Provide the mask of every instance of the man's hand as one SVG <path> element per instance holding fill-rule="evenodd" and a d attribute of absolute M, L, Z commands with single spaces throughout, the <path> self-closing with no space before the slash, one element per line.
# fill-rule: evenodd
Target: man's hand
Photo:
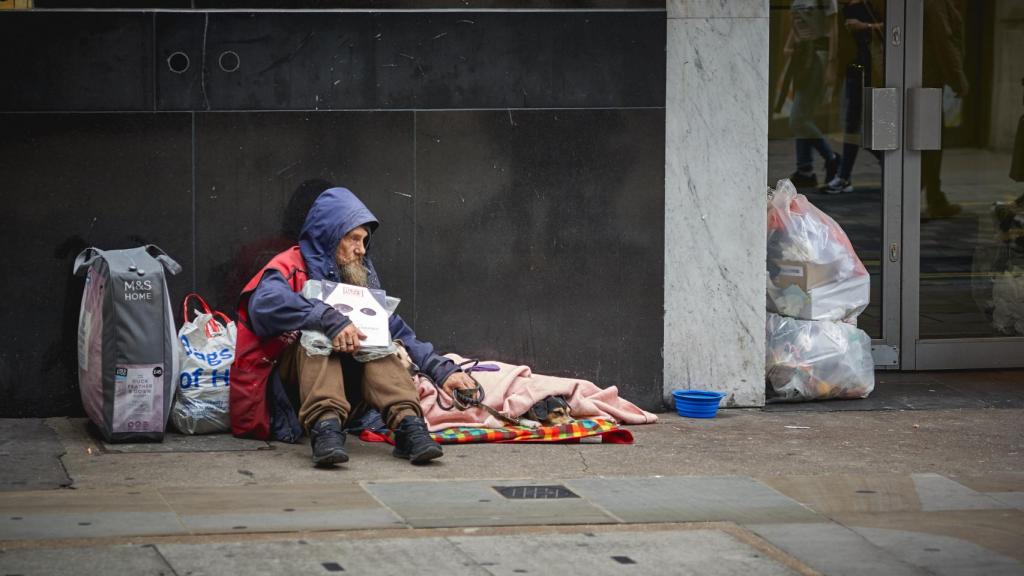
<path fill-rule="evenodd" d="M 468 374 L 460 371 L 454 371 L 444 381 L 442 385 L 443 390 L 450 396 L 454 397 L 454 390 L 457 389 L 475 388 L 476 384 Z"/>
<path fill-rule="evenodd" d="M 332 341 L 333 349 L 337 352 L 341 352 L 353 354 L 361 348 L 361 340 L 364 340 L 368 337 L 363 333 L 353 324 L 349 324 L 340 332 L 336 335 Z"/>

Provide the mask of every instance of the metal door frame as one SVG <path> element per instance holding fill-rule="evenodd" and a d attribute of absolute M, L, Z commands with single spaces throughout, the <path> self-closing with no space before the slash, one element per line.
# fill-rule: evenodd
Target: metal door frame
<path fill-rule="evenodd" d="M 906 213 L 902 191 L 904 163 L 903 149 L 902 145 L 893 150 L 884 150 L 883 155 L 882 188 L 882 229 L 883 249 L 880 255 L 882 274 L 882 338 L 873 340 L 873 355 L 877 369 L 893 369 L 902 368 L 901 358 L 905 356 L 901 338 L 901 326 L 903 262 L 906 258 L 903 218 Z M 884 65 L 885 87 L 896 89 L 899 99 L 897 128 L 899 141 L 903 141 L 903 117 L 904 47 L 906 43 L 903 38 L 905 11 L 904 1 L 898 0 L 888 0 L 886 4 Z"/>
<path fill-rule="evenodd" d="M 890 0 L 887 9 L 888 48 L 886 52 L 886 86 L 899 86 L 901 105 L 899 128 L 901 144 L 898 151 L 900 156 L 899 181 L 891 180 L 890 152 L 886 152 L 885 197 L 888 203 L 892 192 L 902 197 L 902 253 L 901 260 L 902 292 L 898 315 L 902 318 L 899 325 L 899 367 L 904 370 L 922 370 L 1024 367 L 1024 337 L 965 338 L 921 340 L 919 336 L 920 292 L 920 228 L 921 152 L 907 147 L 907 133 L 904 120 L 909 116 L 906 94 L 922 85 L 923 26 L 923 0 Z M 897 25 L 903 30 L 901 46 L 893 46 L 893 29 Z M 890 221 L 889 206 L 893 206 L 893 211 L 900 211 L 898 202 L 885 207 L 886 223 Z M 892 308 L 889 299 L 884 298 L 882 306 Z M 885 279 L 885 291 L 890 289 L 889 277 Z M 884 334 L 888 340 L 888 323 Z M 901 77 L 895 79 L 890 72 Z M 886 229 L 886 242 L 890 241 Z"/>

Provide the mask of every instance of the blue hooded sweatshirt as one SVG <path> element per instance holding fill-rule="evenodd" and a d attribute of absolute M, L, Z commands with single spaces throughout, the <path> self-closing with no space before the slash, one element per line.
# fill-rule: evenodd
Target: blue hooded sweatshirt
<path fill-rule="evenodd" d="M 300 234 L 299 244 L 309 279 L 342 282 L 335 257 L 338 244 L 343 237 L 358 226 L 366 226 L 372 235 L 380 223 L 364 204 L 349 190 L 341 187 L 327 189 L 316 200 L 310 209 Z M 320 300 L 309 300 L 292 290 L 284 276 L 276 270 L 267 270 L 249 300 L 248 309 L 250 322 L 255 334 L 263 339 L 294 330 L 319 330 L 332 339 L 351 322 L 345 315 Z M 401 341 L 420 370 L 438 384 L 458 369 L 454 362 L 436 353 L 431 343 L 419 341 L 410 326 L 396 313 L 388 320 L 392 339 Z M 381 288 L 380 281 L 370 258 L 368 237 L 364 263 L 368 270 L 368 283 L 370 288 Z"/>

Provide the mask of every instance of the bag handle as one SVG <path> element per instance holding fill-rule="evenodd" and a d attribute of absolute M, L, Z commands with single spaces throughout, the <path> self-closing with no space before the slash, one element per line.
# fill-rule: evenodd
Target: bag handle
<path fill-rule="evenodd" d="M 77 276 L 84 276 L 89 267 L 99 258 L 103 257 L 103 251 L 94 247 L 88 247 L 78 254 L 73 265 L 73 274 Z"/>
<path fill-rule="evenodd" d="M 147 244 L 144 248 L 147 252 L 163 265 L 166 271 L 172 275 L 176 275 L 182 271 L 182 267 L 161 249 L 153 244 Z"/>
<path fill-rule="evenodd" d="M 225 329 L 231 321 L 229 317 L 222 312 L 211 309 L 206 301 L 197 293 L 191 292 L 185 296 L 182 303 L 183 321 L 188 322 L 192 321 L 189 315 L 189 302 L 194 299 L 198 301 L 200 309 L 205 313 L 214 316 L 207 323 L 205 330 L 208 338 L 222 331 L 213 318 L 218 318 L 223 321 Z"/>
<path fill-rule="evenodd" d="M 191 321 L 188 303 L 193 299 L 198 300 L 201 310 L 205 313 L 213 315 L 214 313 L 202 297 L 198 293 L 192 292 L 184 297 L 182 304 L 182 317 L 185 322 Z"/>

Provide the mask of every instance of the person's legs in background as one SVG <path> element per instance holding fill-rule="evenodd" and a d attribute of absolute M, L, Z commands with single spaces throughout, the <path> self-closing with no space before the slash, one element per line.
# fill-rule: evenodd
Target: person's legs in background
<path fill-rule="evenodd" d="M 812 151 L 816 151 L 825 161 L 826 183 L 834 177 L 840 164 L 840 157 L 833 152 L 814 120 L 814 114 L 821 102 L 824 92 L 823 68 L 818 55 L 814 54 L 809 59 L 810 65 L 798 76 L 794 78 L 794 99 L 789 121 L 791 130 L 795 140 L 796 156 L 796 170 L 789 178 L 797 188 L 817 187 L 818 182 L 814 171 Z"/>
<path fill-rule="evenodd" d="M 925 194 L 925 203 L 924 218 L 933 219 L 949 218 L 961 213 L 962 207 L 958 204 L 949 202 L 945 194 L 941 189 L 942 148 L 937 150 L 926 150 L 921 152 L 921 181 Z"/>

